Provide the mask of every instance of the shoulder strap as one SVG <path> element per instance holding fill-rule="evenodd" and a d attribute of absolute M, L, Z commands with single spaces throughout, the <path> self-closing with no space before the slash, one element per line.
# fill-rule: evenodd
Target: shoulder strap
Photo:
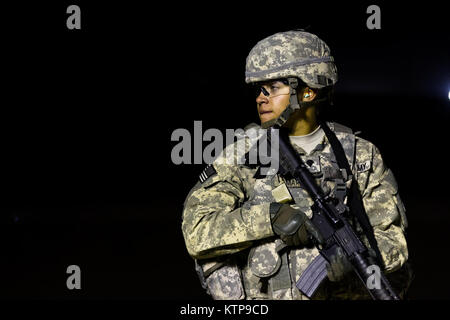
<path fill-rule="evenodd" d="M 380 251 L 375 238 L 373 229 L 364 208 L 360 192 L 356 181 L 353 181 L 348 199 L 349 206 L 357 219 L 369 241 L 370 246 L 375 251 L 379 263 L 383 265 Z M 342 146 L 335 134 L 323 120 L 320 124 L 325 133 L 325 134 L 331 145 L 332 150 L 336 158 L 339 168 L 347 170 L 347 175 L 351 175 L 352 173 L 344 151 Z"/>
<path fill-rule="evenodd" d="M 342 132 L 350 134 L 353 134 L 353 130 L 350 128 L 341 124 L 335 122 L 331 122 L 329 127 L 330 129 L 332 128 L 337 132 Z"/>

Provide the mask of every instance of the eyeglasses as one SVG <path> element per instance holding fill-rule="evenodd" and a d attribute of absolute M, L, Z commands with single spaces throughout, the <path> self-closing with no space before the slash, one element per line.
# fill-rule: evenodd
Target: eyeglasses
<path fill-rule="evenodd" d="M 279 81 L 271 83 L 262 85 L 256 85 L 254 86 L 254 90 L 255 98 L 259 97 L 261 93 L 261 91 L 265 97 L 271 98 L 282 95 L 286 95 L 290 94 L 289 86 L 286 85 L 280 81 Z"/>

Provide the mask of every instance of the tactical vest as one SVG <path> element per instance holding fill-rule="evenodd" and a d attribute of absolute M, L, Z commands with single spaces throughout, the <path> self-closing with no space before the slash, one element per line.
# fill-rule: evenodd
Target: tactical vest
<path fill-rule="evenodd" d="M 298 291 L 295 284 L 301 274 L 319 253 L 317 249 L 313 247 L 306 248 L 286 247 L 280 238 L 272 237 L 255 242 L 252 248 L 230 256 L 210 261 L 202 261 L 201 265 L 196 260 L 196 268 L 198 272 L 203 286 L 214 299 L 303 299 L 307 299 Z M 260 176 L 257 169 L 242 165 L 241 170 L 255 170 L 252 180 L 243 182 L 249 199 L 242 206 L 249 206 L 265 203 L 278 202 L 289 203 L 295 208 L 303 211 L 308 217 L 312 216 L 311 207 L 313 203 L 306 191 L 293 179 L 286 179 L 278 174 L 269 176 Z M 301 148 L 292 145 L 301 157 L 325 194 L 336 198 L 342 206 L 346 206 L 346 196 L 352 182 L 352 176 L 348 176 L 344 171 L 340 169 L 329 142 L 324 142 L 316 146 L 308 156 Z M 334 123 L 327 124 L 334 131 L 342 146 L 353 173 L 368 170 L 371 164 L 355 162 L 355 136 L 350 128 Z M 361 239 L 365 240 L 364 233 L 356 220 L 350 220 Z M 327 294 L 319 290 L 315 297 L 323 297 Z"/>

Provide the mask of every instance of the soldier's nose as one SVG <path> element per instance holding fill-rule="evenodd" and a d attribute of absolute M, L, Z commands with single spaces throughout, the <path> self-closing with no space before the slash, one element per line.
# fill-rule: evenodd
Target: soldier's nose
<path fill-rule="evenodd" d="M 256 102 L 259 104 L 263 103 L 267 103 L 268 101 L 268 97 L 267 97 L 261 92 L 257 98 L 256 97 Z"/>

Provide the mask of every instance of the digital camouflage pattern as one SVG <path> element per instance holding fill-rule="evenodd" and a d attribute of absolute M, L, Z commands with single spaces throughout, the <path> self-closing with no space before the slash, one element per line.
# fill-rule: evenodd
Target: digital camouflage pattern
<path fill-rule="evenodd" d="M 249 53 L 246 62 L 246 68 L 245 79 L 247 83 L 257 82 L 272 79 L 292 77 L 298 77 L 311 88 L 322 88 L 326 86 L 334 85 L 338 81 L 337 70 L 333 58 L 330 53 L 329 47 L 317 36 L 307 32 L 301 31 L 288 31 L 274 34 L 258 42 Z"/>
<path fill-rule="evenodd" d="M 219 300 L 239 300 L 245 298 L 245 294 L 241 279 L 240 271 L 235 264 L 226 264 L 210 275 L 206 280 L 206 284 L 208 288 L 209 292 L 214 299 Z M 207 269 L 208 265 L 202 266 Z M 209 263 L 210 266 L 215 264 L 213 263 Z"/>
<path fill-rule="evenodd" d="M 293 247 L 280 251 L 283 242 L 273 234 L 270 218 L 270 203 L 276 201 L 271 191 L 285 183 L 293 198 L 291 205 L 302 210 L 310 217 L 312 201 L 306 191 L 294 181 L 289 181 L 277 174 L 262 176 L 256 175 L 258 167 L 245 164 L 235 164 L 225 160 L 224 154 L 236 147 L 237 142 L 228 146 L 224 151 L 212 164 L 217 172 L 201 184 L 197 183 L 186 198 L 183 213 L 182 229 L 187 249 L 190 255 L 201 263 L 214 264 L 215 259 L 229 257 L 239 268 L 240 273 L 227 271 L 218 279 L 220 283 L 208 287 L 212 296 L 221 299 L 226 299 L 220 288 L 225 286 L 227 292 L 234 292 L 233 299 L 238 295 L 236 285 L 243 285 L 245 293 L 241 298 L 252 299 L 306 299 L 295 286 L 301 274 L 319 253 L 316 248 Z M 334 131 L 342 144 L 361 192 L 366 212 L 373 227 L 375 235 L 390 281 L 400 293 L 408 285 L 409 277 L 403 267 L 408 258 L 408 251 L 404 232 L 407 226 L 404 206 L 399 196 L 396 182 L 391 170 L 385 167 L 379 151 L 372 143 L 354 135 L 349 129 L 337 124 L 329 123 L 330 128 Z M 308 165 L 311 171 L 326 194 L 334 193 L 336 183 L 343 182 L 350 188 L 351 181 L 350 177 L 343 177 L 338 167 L 327 138 L 324 137 L 322 142 L 308 155 L 300 148 L 294 145 L 297 152 Z M 315 295 L 314 299 L 370 299 L 356 275 L 337 283 L 328 282 Z M 358 223 L 351 221 L 360 237 L 369 248 L 369 244 Z"/>

